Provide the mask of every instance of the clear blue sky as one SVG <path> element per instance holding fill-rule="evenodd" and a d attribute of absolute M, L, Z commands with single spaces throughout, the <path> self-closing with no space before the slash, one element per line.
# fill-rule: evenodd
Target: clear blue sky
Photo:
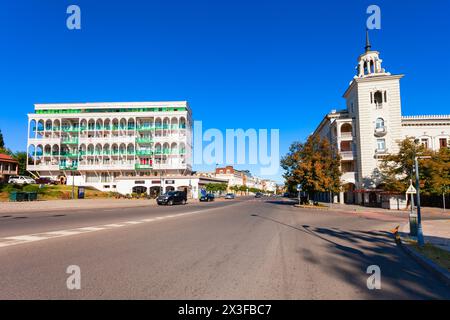
<path fill-rule="evenodd" d="M 304 139 L 312 131 L 326 112 L 344 107 L 342 95 L 353 75 L 357 57 L 363 51 L 366 9 L 370 4 L 380 5 L 382 13 L 382 30 L 371 32 L 372 48 L 380 51 L 387 72 L 407 74 L 402 83 L 403 114 L 449 114 L 450 35 L 450 0 L 413 1 L 409 0 L 391 1 L 300 1 L 296 0 L 248 1 L 201 1 L 73 0 L 35 1 L 11 0 L 2 2 L 0 14 L 0 79 L 1 107 L 0 124 L 7 146 L 15 151 L 26 149 L 26 114 L 33 111 L 33 104 L 41 102 L 132 101 L 188 100 L 193 110 L 194 119 L 203 121 L 203 128 L 279 128 L 281 135 L 281 154 L 285 153 L 291 141 Z M 82 31 L 71 31 L 66 28 L 66 7 L 71 4 L 79 4 L 82 14 Z"/>

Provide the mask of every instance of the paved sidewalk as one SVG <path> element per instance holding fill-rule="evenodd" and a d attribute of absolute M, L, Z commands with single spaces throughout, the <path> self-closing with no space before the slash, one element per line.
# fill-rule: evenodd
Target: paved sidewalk
<path fill-rule="evenodd" d="M 446 220 L 432 220 L 422 221 L 422 228 L 424 236 L 424 242 L 432 244 L 448 251 L 450 251 L 450 219 Z M 405 233 L 409 233 L 409 223 L 403 226 L 400 231 Z"/>

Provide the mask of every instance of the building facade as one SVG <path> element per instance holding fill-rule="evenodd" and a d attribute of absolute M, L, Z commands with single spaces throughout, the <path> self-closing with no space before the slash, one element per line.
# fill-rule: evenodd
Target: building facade
<path fill-rule="evenodd" d="M 103 191 L 116 191 L 120 190 L 124 193 L 130 193 L 134 190 L 125 190 L 118 185 L 124 178 L 163 177 L 190 175 L 192 168 L 192 113 L 187 101 L 175 101 L 171 102 L 143 102 L 97 103 L 49 104 L 35 104 L 35 113 L 28 114 L 28 151 L 27 170 L 38 176 L 48 176 L 65 183 L 83 186 L 91 186 Z M 162 187 L 155 183 L 154 187 Z M 156 181 L 161 179 L 150 179 Z"/>
<path fill-rule="evenodd" d="M 0 154 L 0 183 L 7 183 L 9 179 L 9 177 L 14 175 L 18 175 L 18 171 L 19 167 L 19 163 L 10 156 L 5 154 Z"/>
<path fill-rule="evenodd" d="M 342 110 L 334 110 L 325 116 L 313 134 L 328 138 L 331 143 L 335 145 L 341 156 L 341 165 L 343 190 L 338 196 L 336 200 L 342 203 L 358 203 L 363 204 L 380 203 L 380 196 L 377 191 L 381 181 L 380 164 L 384 155 L 399 152 L 399 142 L 408 137 L 417 139 L 429 148 L 435 150 L 449 145 L 450 135 L 450 115 L 412 116 L 401 116 L 401 107 L 400 81 L 403 77 L 402 73 L 395 75 L 388 72 L 383 68 L 379 52 L 371 50 L 368 34 L 366 34 L 366 43 L 365 52 L 358 57 L 357 72 L 344 94 L 346 102 L 346 108 Z"/>

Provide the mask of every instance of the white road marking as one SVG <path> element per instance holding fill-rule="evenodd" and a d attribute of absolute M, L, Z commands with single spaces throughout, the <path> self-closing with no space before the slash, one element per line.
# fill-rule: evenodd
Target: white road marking
<path fill-rule="evenodd" d="M 153 222 L 153 221 L 166 219 L 207 212 L 218 209 L 222 209 L 224 207 L 216 207 L 203 210 L 199 210 L 195 211 L 182 213 L 178 214 L 173 214 L 165 216 L 160 216 L 152 218 L 148 218 L 139 220 L 134 220 L 113 224 L 107 224 L 99 226 L 83 227 L 79 228 L 75 228 L 64 230 L 53 231 L 36 233 L 37 234 L 22 235 L 5 237 L 0 239 L 0 248 L 20 244 L 28 243 L 38 241 L 47 240 L 52 238 L 63 237 L 98 231 L 105 230 L 133 225 L 142 223 L 147 222 Z M 234 203 L 238 204 L 239 202 Z"/>
<path fill-rule="evenodd" d="M 7 237 L 4 239 L 10 240 L 27 241 L 25 242 L 37 241 L 46 239 L 45 237 L 41 237 L 34 235 L 24 235 L 20 236 Z"/>

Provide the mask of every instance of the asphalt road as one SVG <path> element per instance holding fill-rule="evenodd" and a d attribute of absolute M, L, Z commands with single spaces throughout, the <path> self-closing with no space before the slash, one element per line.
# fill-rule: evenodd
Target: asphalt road
<path fill-rule="evenodd" d="M 168 207 L 150 207 L 72 211 L 0 216 L 0 238 L 28 235 L 25 239 L 35 239 L 29 235 L 108 225 L 122 227 L 94 228 L 87 232 L 21 243 L 0 247 L 0 299 L 114 299 L 118 298 L 131 299 L 443 299 L 450 299 L 450 290 L 418 265 L 395 246 L 388 231 L 399 223 L 395 221 L 384 221 L 335 212 L 299 209 L 278 200 L 256 199 L 244 199 L 231 201 Z M 69 265 L 78 265 L 81 271 L 81 290 L 68 290 L 66 284 L 69 275 L 65 272 Z M 369 275 L 365 272 L 371 264 L 381 268 L 381 290 L 369 290 L 366 285 Z"/>

